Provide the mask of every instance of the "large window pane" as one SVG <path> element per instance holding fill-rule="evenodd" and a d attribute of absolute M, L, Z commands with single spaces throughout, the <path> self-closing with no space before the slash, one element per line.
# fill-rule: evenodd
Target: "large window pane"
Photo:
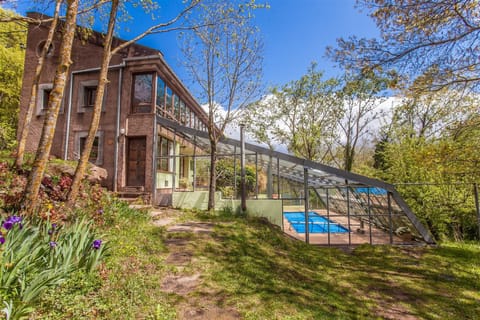
<path fill-rule="evenodd" d="M 186 119 L 186 106 L 184 102 L 182 101 L 180 101 L 180 121 L 182 124 L 186 124 L 187 120 Z"/>
<path fill-rule="evenodd" d="M 169 118 L 173 118 L 173 104 L 172 100 L 173 98 L 172 91 L 167 85 L 165 90 L 166 94 L 166 113 Z"/>
<path fill-rule="evenodd" d="M 174 94 L 174 111 L 175 119 L 180 120 L 180 101 L 178 95 Z"/>
<path fill-rule="evenodd" d="M 157 77 L 157 84 L 156 101 L 156 105 L 160 107 L 163 111 L 165 107 L 165 82 L 159 77 Z"/>
<path fill-rule="evenodd" d="M 172 171 L 173 167 L 173 158 L 169 157 L 173 155 L 173 142 L 164 137 L 160 136 L 159 135 L 158 146 L 158 151 L 159 157 L 157 160 L 158 166 L 158 170 L 167 172 Z"/>
<path fill-rule="evenodd" d="M 133 102 L 133 113 L 150 113 L 152 105 L 153 75 L 151 72 L 147 74 L 134 74 Z"/>

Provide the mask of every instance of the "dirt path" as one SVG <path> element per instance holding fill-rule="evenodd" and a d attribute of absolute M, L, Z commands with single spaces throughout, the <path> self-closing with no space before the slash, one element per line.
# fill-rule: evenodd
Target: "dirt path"
<path fill-rule="evenodd" d="M 151 213 L 154 225 L 161 227 L 165 227 L 167 232 L 167 239 L 165 243 L 169 251 L 169 254 L 165 261 L 171 271 L 166 275 L 161 284 L 161 290 L 167 293 L 178 295 L 180 303 L 177 308 L 177 313 L 178 319 L 200 320 L 203 319 L 214 319 L 233 320 L 241 318 L 239 313 L 232 307 L 224 306 L 224 299 L 220 294 L 202 286 L 202 273 L 200 268 L 196 268 L 195 263 L 199 257 L 196 257 L 194 252 L 195 240 L 199 237 L 205 237 L 210 238 L 215 226 L 214 224 L 195 221 L 180 222 L 181 211 L 168 208 L 163 208 L 159 209 L 154 209 Z"/>

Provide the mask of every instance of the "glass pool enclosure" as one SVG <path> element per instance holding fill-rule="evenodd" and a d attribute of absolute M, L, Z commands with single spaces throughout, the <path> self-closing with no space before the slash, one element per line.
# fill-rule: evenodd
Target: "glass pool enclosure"
<path fill-rule="evenodd" d="M 430 233 L 407 205 L 394 186 L 385 182 L 349 172 L 256 145 L 224 137 L 218 142 L 216 182 L 218 195 L 216 201 L 217 205 L 229 206 L 235 211 L 246 204 L 248 214 L 262 217 L 281 228 L 287 236 L 316 245 L 347 246 L 366 243 L 375 244 L 415 244 L 436 243 Z M 157 132 L 168 132 L 169 139 L 173 140 L 172 154 L 157 157 L 154 162 L 168 161 L 175 170 L 170 173 L 162 172 L 162 177 L 169 175 L 168 189 L 160 189 L 163 180 L 157 180 L 153 197 L 176 207 L 203 209 L 206 202 L 209 177 L 210 150 L 208 133 L 183 126 L 169 119 L 157 117 Z M 244 186 L 241 185 L 242 163 L 246 178 Z M 242 200 L 242 187 L 246 189 Z"/>

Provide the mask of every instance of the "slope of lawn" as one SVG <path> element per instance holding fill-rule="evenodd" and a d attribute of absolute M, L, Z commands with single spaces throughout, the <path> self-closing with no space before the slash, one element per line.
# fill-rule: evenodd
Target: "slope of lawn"
<path fill-rule="evenodd" d="M 387 246 L 361 246 L 350 252 L 335 249 L 312 247 L 284 237 L 280 231 L 263 221 L 225 215 L 216 216 L 199 213 L 176 213 L 174 224 L 193 222 L 209 226 L 205 232 L 194 232 L 154 225 L 147 213 L 133 211 L 105 230 L 110 249 L 110 255 L 96 276 L 87 277 L 79 273 L 76 278 L 46 295 L 36 314 L 38 319 L 94 319 L 208 319 L 213 317 L 227 319 L 369 319 L 373 318 L 402 319 L 476 319 L 480 314 L 480 248 L 479 244 L 447 243 L 435 248 L 399 248 Z M 192 283 L 181 283 L 182 279 L 190 279 Z"/>

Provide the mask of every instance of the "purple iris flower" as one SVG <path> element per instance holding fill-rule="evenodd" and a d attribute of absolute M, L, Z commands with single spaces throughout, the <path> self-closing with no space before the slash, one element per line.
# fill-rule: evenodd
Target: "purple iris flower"
<path fill-rule="evenodd" d="M 7 219 L 3 224 L 3 228 L 5 228 L 7 230 L 13 229 L 12 228 L 14 224 L 14 223 Z"/>
<path fill-rule="evenodd" d="M 103 209 L 99 209 L 98 211 L 97 209 L 97 213 L 100 215 L 103 215 L 104 211 Z"/>
<path fill-rule="evenodd" d="M 52 225 L 51 226 L 54 231 L 57 227 L 57 224 L 56 223 L 52 223 Z"/>
<path fill-rule="evenodd" d="M 21 222 L 22 220 L 23 219 L 19 216 L 12 216 L 10 217 L 6 220 L 10 220 L 12 223 L 16 224 Z"/>
<path fill-rule="evenodd" d="M 102 243 L 102 240 L 98 239 L 97 239 L 93 241 L 92 247 L 95 249 L 99 249 Z"/>
<path fill-rule="evenodd" d="M 4 221 L 3 226 L 6 230 L 8 230 L 12 229 L 15 224 L 20 224 L 20 228 L 22 228 L 23 227 L 21 223 L 22 219 L 20 216 L 10 216 Z"/>
<path fill-rule="evenodd" d="M 2 236 L 0 236 L 0 244 L 4 244 L 5 242 L 5 238 Z"/>
<path fill-rule="evenodd" d="M 49 242 L 50 247 L 53 248 L 57 246 L 57 243 L 54 241 L 50 241 L 52 242 Z"/>

